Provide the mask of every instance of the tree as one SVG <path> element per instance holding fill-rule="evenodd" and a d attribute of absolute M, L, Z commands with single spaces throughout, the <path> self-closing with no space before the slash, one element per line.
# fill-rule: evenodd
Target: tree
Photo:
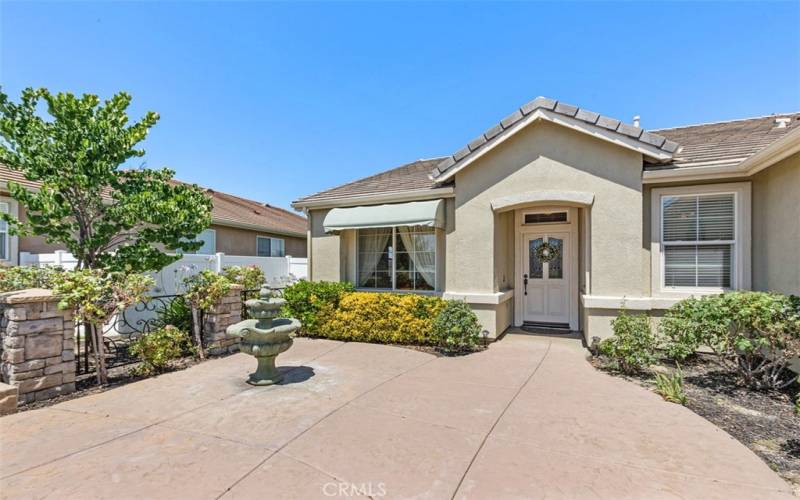
<path fill-rule="evenodd" d="M 47 242 L 63 244 L 78 259 L 78 267 L 111 271 L 138 272 L 158 270 L 180 257 L 168 255 L 163 249 L 191 252 L 203 245 L 195 237 L 211 223 L 211 201 L 198 186 L 172 181 L 174 171 L 168 169 L 122 168 L 127 160 L 145 155 L 137 146 L 160 117 L 151 111 L 137 122 L 130 125 L 127 111 L 132 97 L 122 91 L 101 104 L 98 96 L 87 94 L 78 97 L 70 93 L 51 94 L 47 89 L 29 89 L 23 90 L 19 104 L 12 102 L 0 91 L 0 163 L 42 186 L 35 192 L 13 182 L 8 183 L 10 193 L 27 211 L 27 220 L 23 222 L 4 214 L 12 234 L 43 236 Z M 46 103 L 47 119 L 41 117 L 40 106 Z"/>

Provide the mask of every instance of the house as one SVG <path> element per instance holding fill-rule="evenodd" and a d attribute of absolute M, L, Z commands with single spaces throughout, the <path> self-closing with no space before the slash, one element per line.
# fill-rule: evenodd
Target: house
<path fill-rule="evenodd" d="M 429 292 L 467 301 L 493 338 L 511 326 L 582 331 L 586 339 L 611 335 L 610 322 L 623 307 L 656 315 L 686 296 L 740 289 L 772 290 L 800 294 L 800 112 L 658 130 L 641 130 L 637 119 L 631 124 L 542 96 L 521 107 L 450 156 L 418 160 L 378 174 L 296 200 L 293 204 L 308 216 L 310 273 L 311 280 L 349 280 L 361 289 Z"/>
<path fill-rule="evenodd" d="M 220 252 L 230 255 L 245 256 L 281 256 L 306 257 L 306 219 L 295 213 L 263 203 L 212 190 L 206 189 L 207 194 L 212 197 L 212 225 L 197 237 L 203 241 L 203 246 L 194 253 L 209 254 Z M 9 236 L 5 222 L 0 221 L 0 260 L 12 264 L 18 264 L 20 252 L 39 253 L 50 253 L 65 249 L 59 245 L 49 244 L 41 237 L 21 236 Z M 7 187 L 8 181 L 13 181 L 31 189 L 37 189 L 40 184 L 25 179 L 21 173 L 0 165 L 0 210 L 8 212 L 24 221 L 26 216 L 25 211 L 9 194 Z"/>

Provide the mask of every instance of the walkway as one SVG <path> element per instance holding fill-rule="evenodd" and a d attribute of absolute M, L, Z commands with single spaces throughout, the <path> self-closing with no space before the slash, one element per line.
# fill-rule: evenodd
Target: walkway
<path fill-rule="evenodd" d="M 456 358 L 441 358 L 409 349 L 366 344 L 297 339 L 293 348 L 278 359 L 289 371 L 287 384 L 268 388 L 253 388 L 242 382 L 256 362 L 244 354 L 210 361 L 185 370 L 42 409 L 0 418 L 0 494 L 4 498 L 129 498 L 133 499 L 246 498 L 459 498 L 492 499 L 515 498 L 792 498 L 787 485 L 743 445 L 692 412 L 633 384 L 597 372 L 584 360 L 581 348 L 569 341 L 511 334 L 482 353 Z"/>

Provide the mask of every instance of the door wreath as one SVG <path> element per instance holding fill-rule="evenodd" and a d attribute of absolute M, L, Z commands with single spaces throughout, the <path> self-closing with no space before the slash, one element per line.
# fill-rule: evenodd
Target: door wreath
<path fill-rule="evenodd" d="M 550 262 L 558 257 L 560 251 L 559 247 L 552 245 L 548 242 L 544 242 L 536 248 L 535 253 L 537 258 L 542 262 L 546 263 Z"/>

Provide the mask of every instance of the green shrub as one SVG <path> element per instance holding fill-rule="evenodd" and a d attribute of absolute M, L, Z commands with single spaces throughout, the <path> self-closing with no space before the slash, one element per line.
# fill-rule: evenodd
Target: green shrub
<path fill-rule="evenodd" d="M 617 368 L 625 373 L 635 373 L 652 364 L 655 358 L 656 341 L 652 332 L 650 318 L 644 315 L 630 315 L 623 309 L 618 317 L 612 321 L 612 327 L 614 334 L 600 342 L 598 348 L 601 354 L 608 356 Z"/>
<path fill-rule="evenodd" d="M 432 330 L 434 321 L 444 306 L 444 302 L 441 298 L 412 294 L 357 292 L 343 294 L 339 300 L 338 308 L 328 304 L 323 307 L 317 317 L 318 327 L 313 333 L 318 336 L 332 339 L 368 342 L 422 345 L 433 345 Z"/>
<path fill-rule="evenodd" d="M 56 276 L 64 272 L 63 268 L 55 266 L 31 267 L 27 266 L 0 267 L 0 292 L 5 292 L 33 288 L 39 288 L 50 289 L 54 288 Z"/>
<path fill-rule="evenodd" d="M 184 285 L 187 291 L 184 296 L 189 303 L 200 310 L 207 311 L 216 303 L 229 293 L 233 283 L 225 276 L 208 269 L 205 269 L 200 272 L 184 279 Z"/>
<path fill-rule="evenodd" d="M 250 290 L 260 288 L 266 281 L 263 270 L 259 266 L 253 265 L 248 266 L 232 266 L 223 268 L 222 275 L 235 284 L 243 285 L 244 290 Z"/>
<path fill-rule="evenodd" d="M 725 342 L 730 328 L 731 318 L 731 313 L 727 305 L 720 296 L 714 295 L 682 300 L 667 310 L 659 325 L 659 329 L 664 343 L 664 350 L 669 357 L 678 361 L 682 361 L 696 353 L 701 346 L 713 347 Z"/>
<path fill-rule="evenodd" d="M 180 330 L 188 332 L 192 330 L 192 314 L 191 305 L 187 302 L 185 298 L 181 296 L 177 296 L 170 301 L 165 303 L 157 308 L 156 312 L 157 316 L 156 323 L 160 329 L 168 326 L 172 326 Z"/>
<path fill-rule="evenodd" d="M 682 370 L 679 368 L 671 374 L 655 373 L 656 392 L 660 395 L 667 401 L 683 405 L 687 403 L 687 397 L 684 390 L 684 384 Z"/>
<path fill-rule="evenodd" d="M 717 354 L 720 361 L 726 368 L 736 373 L 744 384 L 757 389 L 778 389 L 790 386 L 797 377 L 787 369 L 791 359 L 800 355 L 800 301 L 797 297 L 765 292 L 732 292 L 719 295 L 687 299 L 673 306 L 662 321 L 661 331 L 666 340 L 665 347 L 669 355 L 680 361 L 701 346 L 708 346 Z"/>
<path fill-rule="evenodd" d="M 147 375 L 162 372 L 169 367 L 171 361 L 178 359 L 192 351 L 188 333 L 172 326 L 165 327 L 145 334 L 131 344 L 129 351 L 140 359 L 141 363 L 135 370 L 138 374 Z"/>
<path fill-rule="evenodd" d="M 466 302 L 453 300 L 447 301 L 433 322 L 432 331 L 432 340 L 441 351 L 449 353 L 467 352 L 474 349 L 478 344 L 481 327 L 477 317 Z"/>
<path fill-rule="evenodd" d="M 746 385 L 759 389 L 779 389 L 787 387 L 796 381 L 798 377 L 788 369 L 792 359 L 800 356 L 800 299 L 775 293 L 755 292 L 734 292 L 721 295 L 723 307 L 731 313 L 730 330 L 724 341 L 713 347 L 730 369 L 735 370 Z"/>
<path fill-rule="evenodd" d="M 319 334 L 319 315 L 324 310 L 328 312 L 336 309 L 343 294 L 355 291 L 352 283 L 328 282 L 323 281 L 315 282 L 302 280 L 284 289 L 283 296 L 286 302 L 282 315 L 300 320 L 302 327 L 301 332 L 308 334 Z"/>

